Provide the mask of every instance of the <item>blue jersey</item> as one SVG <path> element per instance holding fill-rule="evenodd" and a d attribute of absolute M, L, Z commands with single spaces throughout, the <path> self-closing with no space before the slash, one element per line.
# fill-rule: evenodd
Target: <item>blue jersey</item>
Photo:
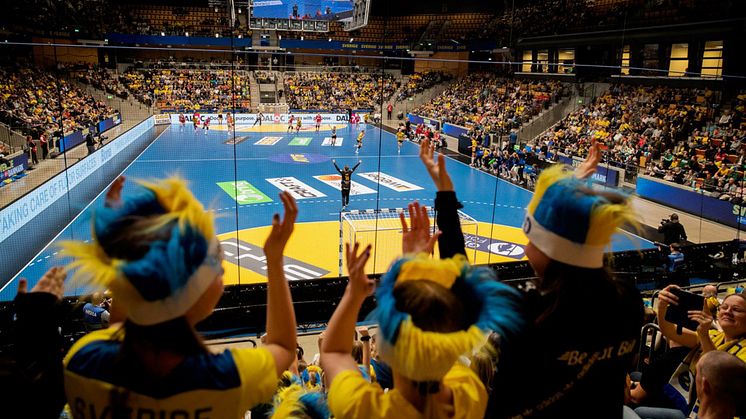
<path fill-rule="evenodd" d="M 123 413 L 129 418 L 243 418 L 246 411 L 261 403 L 270 401 L 275 391 L 278 379 L 274 359 L 267 349 L 254 349 L 236 348 L 216 354 L 207 352 L 188 356 L 165 376 L 153 376 L 144 371 L 128 371 L 129 378 L 126 386 L 122 384 L 122 379 L 117 373 L 117 363 L 120 357 L 121 340 L 116 327 L 90 333 L 82 338 L 71 348 L 64 361 L 65 389 L 67 400 L 74 418 L 120 417 Z M 112 389 L 127 396 L 124 406 L 112 407 Z M 123 410 L 113 414 L 112 409 Z"/>
<path fill-rule="evenodd" d="M 95 305 L 91 303 L 86 303 L 83 308 L 84 316 L 84 322 L 88 324 L 95 325 L 100 325 L 109 322 L 109 312 L 102 307 Z"/>

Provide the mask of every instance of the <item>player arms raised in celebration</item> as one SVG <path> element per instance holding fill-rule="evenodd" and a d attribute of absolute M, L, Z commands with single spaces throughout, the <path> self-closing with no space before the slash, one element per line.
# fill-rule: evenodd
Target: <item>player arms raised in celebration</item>
<path fill-rule="evenodd" d="M 349 198 L 351 186 L 351 176 L 361 163 L 361 159 L 351 170 L 348 165 L 345 165 L 343 169 L 340 169 L 337 165 L 335 160 L 333 160 L 334 167 L 338 171 L 341 176 L 341 189 L 342 195 L 343 211 L 349 203 Z"/>

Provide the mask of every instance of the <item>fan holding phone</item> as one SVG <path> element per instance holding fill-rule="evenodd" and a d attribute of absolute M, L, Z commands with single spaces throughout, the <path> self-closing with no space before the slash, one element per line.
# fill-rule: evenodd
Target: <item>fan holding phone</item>
<path fill-rule="evenodd" d="M 671 285 L 660 291 L 660 301 L 658 305 L 658 320 L 661 331 L 665 337 L 692 349 L 670 380 L 666 392 L 674 404 L 687 416 L 697 404 L 696 397 L 693 393 L 693 385 L 696 372 L 695 366 L 702 354 L 715 350 L 729 352 L 746 363 L 746 294 L 732 294 L 725 297 L 717 312 L 717 320 L 722 331 L 713 329 L 713 319 L 709 312 L 704 297 L 684 290 L 675 285 Z"/>

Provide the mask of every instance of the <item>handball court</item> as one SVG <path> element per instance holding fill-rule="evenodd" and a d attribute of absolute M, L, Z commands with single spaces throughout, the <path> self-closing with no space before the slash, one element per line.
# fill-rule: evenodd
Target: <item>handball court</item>
<path fill-rule="evenodd" d="M 171 124 L 122 172 L 127 178 L 124 194 L 137 190 L 135 180 L 159 178 L 176 175 L 184 178 L 197 198 L 215 214 L 216 231 L 225 252 L 225 285 L 258 283 L 266 281 L 262 246 L 274 213 L 283 211 L 277 194 L 288 189 L 298 201 L 299 214 L 295 232 L 286 250 L 285 270 L 289 280 L 335 277 L 345 270 L 340 259 L 341 230 L 346 240 L 352 238 L 375 245 L 367 272 L 384 272 L 401 250 L 399 222 L 396 213 L 414 200 L 432 206 L 436 190 L 419 157 L 419 144 L 406 142 L 398 153 L 395 135 L 371 125 L 337 124 L 337 143 L 333 147 L 330 141 L 331 125 L 323 125 L 317 134 L 313 126 L 304 126 L 299 133 L 287 133 L 287 124 L 265 124 L 261 126 L 236 126 L 235 133 L 214 121 L 209 131 Z M 523 260 L 526 241 L 521 230 L 525 208 L 531 197 L 531 192 L 449 158 L 447 166 L 463 208 L 462 213 L 471 220 L 464 227 L 471 261 L 480 264 Z M 14 297 L 18 278 L 27 277 L 31 286 L 52 266 L 70 262 L 58 256 L 58 243 L 63 240 L 91 240 L 91 213 L 103 204 L 104 190 L 31 261 L 15 261 L 24 268 L 3 288 L 0 299 L 7 300 Z M 332 163 L 334 158 L 339 166 L 360 164 L 353 176 L 352 192 L 347 210 L 356 221 L 351 224 L 339 220 L 342 203 L 338 175 Z M 651 243 L 632 234 L 620 231 L 613 240 L 611 252 L 652 247 Z M 93 291 L 78 284 L 68 283 L 65 294 L 80 295 Z M 355 153 L 356 138 L 363 128 L 366 132 L 359 154 Z"/>

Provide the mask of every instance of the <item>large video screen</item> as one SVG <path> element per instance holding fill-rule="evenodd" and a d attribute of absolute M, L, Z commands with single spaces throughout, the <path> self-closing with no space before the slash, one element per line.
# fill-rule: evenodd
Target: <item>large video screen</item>
<path fill-rule="evenodd" d="M 257 18 L 276 18 L 300 20 L 305 20 L 309 19 L 318 20 L 337 20 L 351 17 L 353 9 L 353 0 L 259 0 L 253 2 L 253 16 Z"/>

